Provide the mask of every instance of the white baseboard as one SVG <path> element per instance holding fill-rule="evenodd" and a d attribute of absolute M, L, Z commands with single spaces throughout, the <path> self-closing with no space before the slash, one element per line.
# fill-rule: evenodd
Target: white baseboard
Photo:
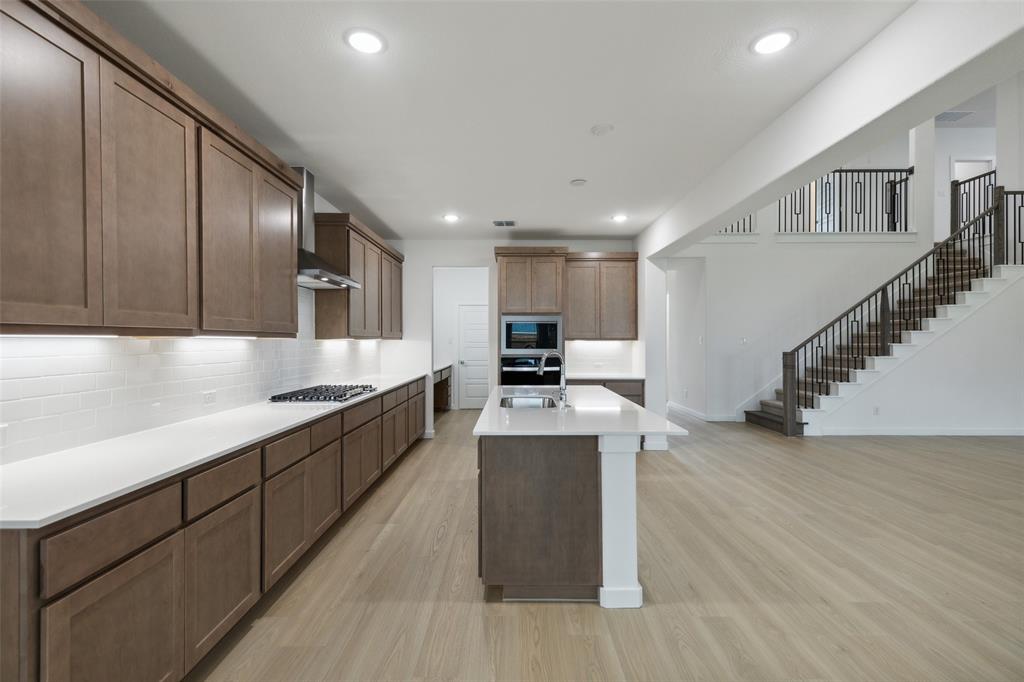
<path fill-rule="evenodd" d="M 709 415 L 705 420 L 709 422 L 745 422 L 745 415 L 727 414 L 719 414 L 717 415 Z"/>
<path fill-rule="evenodd" d="M 675 416 L 686 416 L 696 418 L 702 420 L 707 421 L 705 414 L 681 404 L 672 401 L 668 401 L 667 406 L 667 411 L 671 417 L 675 412 Z"/>
<path fill-rule="evenodd" d="M 432 430 L 426 430 L 421 438 L 426 439 L 433 439 L 435 434 L 435 431 L 431 429 Z"/>
<path fill-rule="evenodd" d="M 877 435 L 886 436 L 1024 436 L 1024 427 L 988 428 L 936 426 L 908 427 L 838 427 L 820 426 L 821 434 L 804 433 L 805 436 L 873 436 Z"/>

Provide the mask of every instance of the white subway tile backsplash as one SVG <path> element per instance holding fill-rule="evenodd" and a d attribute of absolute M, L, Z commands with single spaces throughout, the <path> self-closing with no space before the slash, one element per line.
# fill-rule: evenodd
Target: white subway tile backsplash
<path fill-rule="evenodd" d="M 0 337 L 0 464 L 260 401 L 275 393 L 323 381 L 342 382 L 381 372 L 379 341 L 317 341 L 312 338 L 313 293 L 300 289 L 300 339 L 177 338 L 173 339 L 52 337 Z M 204 405 L 202 393 L 216 390 L 216 401 Z"/>

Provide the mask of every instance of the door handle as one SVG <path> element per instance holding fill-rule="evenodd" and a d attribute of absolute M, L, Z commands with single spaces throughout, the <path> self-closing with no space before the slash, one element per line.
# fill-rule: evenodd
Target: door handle
<path fill-rule="evenodd" d="M 459 364 L 461 365 L 465 365 L 465 362 L 461 360 L 460 360 Z"/>

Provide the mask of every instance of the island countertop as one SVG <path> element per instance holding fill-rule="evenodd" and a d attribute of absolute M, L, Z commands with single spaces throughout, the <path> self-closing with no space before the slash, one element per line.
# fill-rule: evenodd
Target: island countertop
<path fill-rule="evenodd" d="M 544 395 L 557 399 L 558 388 L 549 386 L 499 386 L 492 391 L 473 430 L 475 436 L 550 436 L 611 435 L 681 436 L 689 434 L 685 429 L 601 386 L 571 386 L 567 387 L 568 405 L 565 409 L 553 408 L 500 408 L 500 399 L 505 396 Z"/>

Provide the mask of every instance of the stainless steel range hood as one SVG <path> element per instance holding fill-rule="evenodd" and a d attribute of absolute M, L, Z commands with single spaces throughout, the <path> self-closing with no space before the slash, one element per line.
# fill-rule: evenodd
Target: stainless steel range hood
<path fill-rule="evenodd" d="M 339 268 L 305 248 L 304 238 L 306 234 L 313 235 L 315 228 L 315 177 L 305 168 L 297 167 L 293 169 L 303 177 L 303 188 L 301 197 L 300 218 L 297 285 L 301 287 L 312 289 L 329 289 L 362 288 L 360 283 L 351 278 Z"/>

